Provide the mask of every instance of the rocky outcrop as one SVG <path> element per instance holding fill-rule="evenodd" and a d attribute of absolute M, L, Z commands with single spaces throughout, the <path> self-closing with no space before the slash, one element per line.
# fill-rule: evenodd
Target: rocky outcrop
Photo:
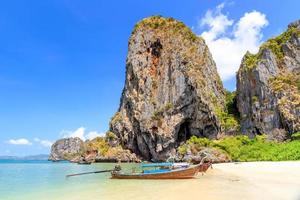
<path fill-rule="evenodd" d="M 143 20 L 137 24 L 130 38 L 129 43 L 126 65 L 126 80 L 120 104 L 119 110 L 112 119 L 110 123 L 110 130 L 116 134 L 120 139 L 121 144 L 146 159 L 155 161 L 164 160 L 171 155 L 175 155 L 175 148 L 180 144 L 188 139 L 192 135 L 203 137 L 214 138 L 222 131 L 217 111 L 224 109 L 224 90 L 214 62 L 207 46 L 202 38 L 198 37 L 187 27 L 183 23 L 171 18 L 155 17 L 150 17 Z"/>
<path fill-rule="evenodd" d="M 49 156 L 49 160 L 55 161 L 66 160 L 70 160 L 74 162 L 80 161 L 81 155 L 84 151 L 84 143 L 81 139 L 76 137 L 77 138 L 67 138 L 61 139 L 57 141 L 53 144 L 51 148 L 51 152 Z"/>
<path fill-rule="evenodd" d="M 101 137 L 98 137 L 90 141 L 86 141 L 85 143 L 86 149 L 85 153 L 82 155 L 82 159 L 89 162 L 140 162 L 141 160 L 133 153 L 129 150 L 127 149 L 123 149 L 118 143 L 118 139 L 110 132 L 108 132 L 105 138 Z"/>
<path fill-rule="evenodd" d="M 104 155 L 99 155 L 95 157 L 95 162 L 132 162 L 139 163 L 142 161 L 133 153 L 131 153 L 131 151 L 127 149 L 127 150 L 120 147 L 116 148 L 113 148 L 108 154 Z"/>
<path fill-rule="evenodd" d="M 97 137 L 92 140 L 88 140 L 84 142 L 79 138 L 69 138 L 61 139 L 57 141 L 53 144 L 51 148 L 51 152 L 48 160 L 56 161 L 67 160 L 71 162 L 80 163 L 105 162 L 119 162 L 117 161 L 126 162 L 140 162 L 140 159 L 133 153 L 128 150 L 124 149 L 118 144 L 118 140 L 112 133 L 108 132 L 109 134 L 106 135 L 106 137 Z"/>
<path fill-rule="evenodd" d="M 180 155 L 179 153 L 176 154 L 175 161 L 184 162 L 190 162 L 196 164 L 200 163 L 202 159 L 206 158 L 205 159 L 210 161 L 213 163 L 219 163 L 230 162 L 232 161 L 229 155 L 224 152 L 223 152 L 218 149 L 209 147 L 206 147 L 196 153 L 193 153 L 189 148 L 187 151 L 184 155 Z"/>
<path fill-rule="evenodd" d="M 268 134 L 271 139 L 283 140 L 291 133 L 300 131 L 300 20 L 290 24 L 285 32 L 278 36 L 269 40 L 262 45 L 258 53 L 254 55 L 247 53 L 244 57 L 237 75 L 237 101 L 241 119 L 241 128 L 243 132 L 251 136 L 264 133 Z"/>

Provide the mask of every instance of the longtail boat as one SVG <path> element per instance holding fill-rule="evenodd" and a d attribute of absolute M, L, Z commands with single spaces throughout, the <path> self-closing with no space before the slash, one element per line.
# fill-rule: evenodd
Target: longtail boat
<path fill-rule="evenodd" d="M 211 166 L 211 162 L 205 163 L 201 162 L 200 164 L 194 165 L 190 165 L 187 163 L 156 163 L 142 164 L 141 166 L 142 170 L 141 172 L 137 172 L 133 171 L 128 173 L 124 172 L 121 171 L 123 170 L 115 170 L 111 172 L 111 178 L 114 179 L 186 179 L 193 178 L 200 172 L 206 172 L 209 167 Z M 150 168 L 155 168 L 153 169 L 148 169 Z"/>

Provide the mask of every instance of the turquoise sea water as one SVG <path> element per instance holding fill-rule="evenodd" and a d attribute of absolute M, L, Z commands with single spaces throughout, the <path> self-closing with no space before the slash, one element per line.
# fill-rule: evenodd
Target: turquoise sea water
<path fill-rule="evenodd" d="M 109 173 L 101 174 L 94 174 L 77 177 L 65 178 L 65 175 L 75 173 L 100 170 L 113 168 L 114 164 L 105 163 L 101 164 L 81 165 L 65 162 L 57 162 L 55 163 L 47 161 L 26 161 L 4 160 L 0 160 L 0 200 L 50 199 L 85 199 L 83 194 L 91 190 L 90 195 L 95 195 L 95 199 L 99 199 L 96 194 L 101 195 L 103 190 L 112 183 Z M 128 167 L 133 164 L 124 164 L 123 166 Z"/>
<path fill-rule="evenodd" d="M 101 200 L 112 199 L 153 199 L 153 191 L 168 187 L 172 187 L 174 182 L 168 181 L 159 182 L 155 181 L 131 180 L 116 180 L 110 179 L 110 173 L 95 174 L 66 178 L 64 177 L 68 174 L 86 172 L 108 169 L 112 169 L 115 164 L 111 163 L 103 163 L 88 165 L 81 165 L 65 162 L 33 161 L 24 161 L 0 160 L 0 200 L 59 200 L 61 199 L 66 200 L 70 199 L 75 200 L 92 200 L 97 199 Z M 133 167 L 138 167 L 138 164 L 122 164 L 122 169 L 130 169 Z"/>

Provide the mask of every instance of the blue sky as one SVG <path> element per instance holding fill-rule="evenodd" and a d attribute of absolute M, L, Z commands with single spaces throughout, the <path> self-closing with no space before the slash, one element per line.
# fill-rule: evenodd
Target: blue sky
<path fill-rule="evenodd" d="M 114 1 L 92 0 L 87 1 L 71 0 L 36 0 L 20 1 L 12 0 L 1 2 L 0 11 L 0 137 L 0 155 L 25 155 L 49 152 L 49 145 L 58 138 L 69 135 L 75 135 L 87 138 L 103 133 L 107 130 L 109 120 L 117 109 L 124 82 L 128 38 L 135 23 L 145 17 L 153 15 L 162 15 L 179 19 L 192 28 L 195 33 L 209 39 L 208 44 L 216 61 L 226 88 L 233 91 L 235 87 L 234 69 L 239 66 L 218 66 L 237 62 L 240 52 L 248 48 L 254 51 L 261 42 L 283 31 L 289 23 L 299 18 L 300 0 L 287 0 L 283 3 L 279 0 L 266 1 L 258 0 L 223 1 L 199 0 L 182 1 L 160 0 L 145 1 L 135 0 Z M 237 54 L 224 54 L 218 45 L 224 41 Z M 242 24 L 252 26 L 253 34 L 248 37 Z M 245 42 L 237 45 L 241 39 Z M 220 28 L 218 22 L 222 24 Z M 230 56 L 235 55 L 235 59 Z"/>

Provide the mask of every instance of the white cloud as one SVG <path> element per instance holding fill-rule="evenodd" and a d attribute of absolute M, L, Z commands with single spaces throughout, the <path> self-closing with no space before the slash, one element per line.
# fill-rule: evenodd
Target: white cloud
<path fill-rule="evenodd" d="M 51 147 L 53 143 L 50 141 L 46 140 L 42 140 L 41 139 L 40 144 L 46 147 Z"/>
<path fill-rule="evenodd" d="M 81 127 L 79 128 L 74 131 L 63 130 L 61 133 L 62 134 L 64 138 L 72 137 L 73 138 L 77 137 L 83 140 L 85 140 L 84 133 L 85 135 L 85 128 L 83 127 Z"/>
<path fill-rule="evenodd" d="M 228 14 L 223 14 L 222 10 L 224 7 L 224 3 L 218 6 L 213 10 L 208 10 L 203 18 L 201 19 L 200 24 L 202 26 L 207 26 L 208 30 L 203 32 L 201 36 L 205 39 L 215 61 L 222 80 L 227 80 L 233 77 L 238 69 L 242 59 L 247 50 L 255 54 L 258 50 L 261 43 L 262 35 L 261 29 L 269 24 L 266 18 L 266 15 L 257 11 L 246 12 L 243 17 L 242 17 L 236 22 L 228 17 Z"/>
<path fill-rule="evenodd" d="M 32 143 L 26 139 L 25 138 L 22 138 L 18 139 L 11 139 L 8 141 L 7 142 L 7 143 L 15 145 L 32 145 Z"/>
<path fill-rule="evenodd" d="M 224 6 L 224 2 L 216 7 L 215 11 L 209 10 L 207 11 L 205 15 L 201 20 L 201 26 L 207 25 L 209 27 L 209 31 L 205 32 L 202 33 L 202 35 L 205 39 L 210 41 L 215 39 L 218 36 L 225 33 L 226 29 L 231 26 L 232 26 L 233 22 L 233 20 L 228 19 L 228 17 L 221 12 Z"/>
<path fill-rule="evenodd" d="M 38 138 L 34 138 L 34 141 L 45 147 L 52 147 L 50 146 L 54 143 L 48 140 L 42 140 Z"/>
<path fill-rule="evenodd" d="M 74 138 L 77 137 L 83 140 L 91 140 L 97 137 L 104 136 L 104 133 L 100 133 L 96 131 L 87 132 L 86 134 L 86 129 L 85 127 L 81 127 L 79 128 L 74 131 L 63 130 L 61 133 L 61 134 L 64 138 L 68 138 L 70 137 Z"/>
<path fill-rule="evenodd" d="M 104 135 L 104 133 L 99 133 L 95 131 L 90 131 L 92 132 L 87 133 L 85 137 L 87 138 L 85 139 L 91 140 L 97 137 L 105 136 Z"/>

